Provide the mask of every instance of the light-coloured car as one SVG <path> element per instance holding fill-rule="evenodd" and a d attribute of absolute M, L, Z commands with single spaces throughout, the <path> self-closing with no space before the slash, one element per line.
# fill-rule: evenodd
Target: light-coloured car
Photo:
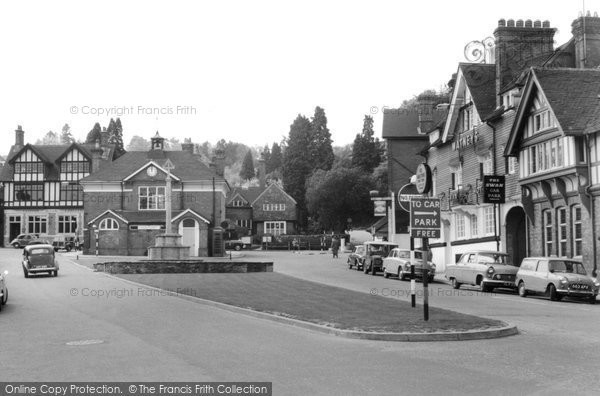
<path fill-rule="evenodd" d="M 457 289 L 463 284 L 478 286 L 480 290 L 485 292 L 490 291 L 497 287 L 516 288 L 515 279 L 519 267 L 513 264 L 511 256 L 507 255 L 506 253 L 494 251 L 471 251 L 463 254 L 459 260 L 454 264 L 450 264 L 446 266 L 446 277 L 451 283 L 453 288 Z"/>
<path fill-rule="evenodd" d="M 50 244 L 37 244 L 27 246 L 23 249 L 22 266 L 25 278 L 28 278 L 30 274 L 39 273 L 48 273 L 49 275 L 58 276 L 59 264 L 55 257 L 54 247 Z"/>
<path fill-rule="evenodd" d="M 405 280 L 410 276 L 411 270 L 411 264 L 413 264 L 415 269 L 415 278 L 423 279 L 423 252 L 419 250 L 412 251 L 409 249 L 396 248 L 391 250 L 388 256 L 383 259 L 383 273 L 386 278 L 392 275 L 397 276 L 401 280 Z M 428 274 L 428 281 L 432 282 L 434 278 L 436 266 L 430 261 L 428 261 L 428 265 L 429 269 Z"/>
<path fill-rule="evenodd" d="M 591 303 L 595 304 L 599 290 L 600 284 L 598 280 L 593 278 L 588 275 L 581 261 L 572 259 L 557 258 L 551 257 L 532 257 L 523 259 L 521 266 L 517 274 L 516 282 L 520 296 L 524 297 L 528 294 L 543 294 L 548 296 L 553 301 L 559 301 L 565 296 L 587 299 Z"/>
<path fill-rule="evenodd" d="M 6 277 L 8 273 L 8 271 L 4 271 L 3 273 L 0 273 L 0 310 L 1 312 L 3 306 L 7 303 L 8 297 L 8 289 L 6 283 Z"/>
<path fill-rule="evenodd" d="M 361 270 L 363 267 L 365 256 L 366 247 L 363 245 L 359 245 L 354 247 L 353 251 L 349 255 L 347 261 L 349 269 L 356 268 L 356 270 Z"/>
<path fill-rule="evenodd" d="M 398 247 L 399 244 L 385 241 L 368 241 L 364 243 L 365 248 L 365 252 L 363 266 L 363 272 L 366 274 L 370 272 L 373 275 L 375 275 L 377 271 L 381 271 L 383 264 L 383 258 L 388 256 L 391 250 Z"/>
<path fill-rule="evenodd" d="M 17 249 L 22 248 L 30 244 L 30 243 L 39 239 L 39 235 L 37 234 L 20 234 L 14 239 L 10 242 L 11 246 L 12 246 Z"/>

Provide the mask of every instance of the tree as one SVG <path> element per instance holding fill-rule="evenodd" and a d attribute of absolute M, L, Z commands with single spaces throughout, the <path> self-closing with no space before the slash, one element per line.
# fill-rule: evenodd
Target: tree
<path fill-rule="evenodd" d="M 354 141 L 352 157 L 352 164 L 367 173 L 372 173 L 375 168 L 381 163 L 383 151 L 382 146 L 378 138 L 374 138 L 373 119 L 371 115 L 365 115 L 363 123 L 363 129 L 361 134 L 357 134 Z"/>
<path fill-rule="evenodd" d="M 313 168 L 310 157 L 306 155 L 306 148 L 310 146 L 311 138 L 311 122 L 304 116 L 299 114 L 290 127 L 285 154 L 283 157 L 282 177 L 285 191 L 293 197 L 297 201 L 298 219 L 300 227 L 306 225 L 306 207 L 305 203 L 306 185 L 306 181 L 312 172 Z"/>
<path fill-rule="evenodd" d="M 124 147 L 123 138 L 123 129 L 121 121 L 119 116 L 114 123 L 114 127 L 113 134 L 109 136 L 109 143 L 115 145 L 115 149 L 114 156 L 115 159 L 123 155 L 126 151 Z M 109 126 L 110 129 L 110 123 Z"/>
<path fill-rule="evenodd" d="M 271 148 L 269 159 L 266 164 L 267 173 L 272 173 L 276 171 L 281 171 L 283 160 L 282 150 L 280 145 L 274 142 Z"/>
<path fill-rule="evenodd" d="M 256 173 L 255 172 L 253 159 L 251 150 L 248 150 L 246 156 L 245 156 L 243 161 L 241 170 L 239 174 L 242 179 L 245 180 L 249 180 L 255 177 Z"/>
<path fill-rule="evenodd" d="M 96 122 L 93 128 L 89 132 L 87 135 L 85 144 L 86 143 L 91 144 L 95 144 L 96 140 L 100 141 L 101 139 L 101 132 L 102 130 L 100 124 Z"/>
<path fill-rule="evenodd" d="M 130 142 L 127 147 L 127 151 L 149 151 L 150 147 L 150 141 L 146 139 L 143 137 L 136 135 L 135 135 L 131 138 Z"/>
<path fill-rule="evenodd" d="M 62 130 L 60 138 L 60 143 L 65 144 L 70 144 L 75 142 L 75 140 L 71 133 L 71 129 L 69 125 L 66 123 L 62 128 Z"/>
<path fill-rule="evenodd" d="M 52 131 L 48 131 L 41 140 L 39 138 L 36 142 L 36 144 L 43 145 L 55 145 L 60 144 L 60 140 L 58 134 Z"/>
<path fill-rule="evenodd" d="M 331 135 L 327 125 L 327 120 L 324 109 L 318 106 L 315 109 L 314 115 L 311 121 L 311 141 L 308 150 L 314 169 L 322 169 L 327 170 L 331 169 L 334 159 Z"/>
<path fill-rule="evenodd" d="M 369 191 L 372 190 L 374 184 L 370 175 L 357 168 L 338 167 L 329 171 L 317 170 L 309 179 L 307 183 L 306 202 L 309 215 L 319 224 L 322 229 L 341 231 L 345 229 L 348 218 L 352 218 L 354 224 L 361 224 L 371 219 L 373 209 Z"/>

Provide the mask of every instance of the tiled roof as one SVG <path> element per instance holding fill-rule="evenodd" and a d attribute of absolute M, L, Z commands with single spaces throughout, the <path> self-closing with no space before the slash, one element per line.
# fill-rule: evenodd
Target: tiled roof
<path fill-rule="evenodd" d="M 9 181 L 13 180 L 13 165 L 9 162 L 25 148 L 31 148 L 46 164 L 47 175 L 46 180 L 58 180 L 60 175 L 60 170 L 56 161 L 72 147 L 76 147 L 89 157 L 92 158 L 91 150 L 94 146 L 94 144 L 74 144 L 52 145 L 36 145 L 28 144 L 23 147 L 19 148 L 12 146 L 7 158 L 6 164 L 1 171 L 0 176 L 0 181 Z M 102 160 L 104 163 L 109 162 L 114 151 L 114 146 L 110 146 L 107 159 Z"/>
<path fill-rule="evenodd" d="M 543 91 L 564 133 L 570 135 L 596 132 L 600 130 L 600 69 L 579 69 L 533 68 L 533 72 Z"/>
<path fill-rule="evenodd" d="M 415 138 L 425 138 L 427 135 L 418 133 L 419 122 L 418 111 L 414 110 L 392 109 L 385 109 L 383 115 L 382 137 L 385 139 L 388 138 Z M 435 125 L 446 117 L 447 110 L 442 110 L 434 109 L 433 114 L 433 121 Z"/>
<path fill-rule="evenodd" d="M 496 106 L 496 73 L 495 64 L 485 64 L 461 63 L 459 66 L 465 79 L 466 84 L 472 96 L 474 104 L 478 112 L 481 119 L 486 119 L 489 114 L 493 112 Z"/>
<path fill-rule="evenodd" d="M 161 166 L 168 159 L 172 162 L 175 168 L 172 170 L 172 174 L 183 181 L 190 181 L 209 180 L 214 177 L 218 180 L 224 180 L 219 176 L 200 160 L 200 156 L 192 154 L 186 151 L 168 151 L 152 150 L 150 151 L 131 151 L 124 154 L 111 163 L 103 167 L 98 171 L 81 180 L 84 181 L 121 181 L 151 161 L 155 162 Z"/>
<path fill-rule="evenodd" d="M 267 187 L 251 187 L 245 188 L 237 187 L 232 190 L 227 199 L 228 203 L 236 194 L 240 194 L 251 205 L 256 199 Z"/>

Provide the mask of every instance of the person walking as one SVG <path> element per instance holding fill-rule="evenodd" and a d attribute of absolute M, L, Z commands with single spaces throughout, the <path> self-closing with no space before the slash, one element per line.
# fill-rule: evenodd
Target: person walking
<path fill-rule="evenodd" d="M 338 258 L 338 253 L 340 246 L 340 242 L 338 238 L 333 236 L 331 248 L 332 250 L 333 258 Z"/>

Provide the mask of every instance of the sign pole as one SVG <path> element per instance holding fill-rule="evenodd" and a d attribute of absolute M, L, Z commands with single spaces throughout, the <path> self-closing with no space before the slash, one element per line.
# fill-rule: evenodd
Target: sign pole
<path fill-rule="evenodd" d="M 410 270 L 410 278 L 411 298 L 411 305 L 414 309 L 416 306 L 416 287 L 415 276 L 414 253 L 414 239 L 411 235 L 410 240 L 410 252 L 411 250 L 410 257 L 411 261 Z"/>
<path fill-rule="evenodd" d="M 428 252 L 429 248 L 428 243 L 428 238 L 422 238 L 423 262 L 423 282 L 424 298 L 423 302 L 424 314 L 424 320 L 427 321 L 429 320 L 429 303 L 428 282 L 428 274 L 429 270 L 428 265 Z"/>

